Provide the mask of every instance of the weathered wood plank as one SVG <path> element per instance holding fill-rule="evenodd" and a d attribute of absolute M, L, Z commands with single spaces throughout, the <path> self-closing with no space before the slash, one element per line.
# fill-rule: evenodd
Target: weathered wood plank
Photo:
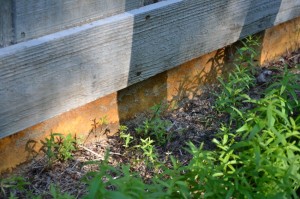
<path fill-rule="evenodd" d="M 12 1 L 10 0 L 0 0 L 0 48 L 10 45 L 13 43 L 13 36 L 14 38 L 13 31 L 13 22 L 12 18 L 13 14 L 13 8 Z"/>
<path fill-rule="evenodd" d="M 148 5 L 162 1 L 164 0 L 144 0 L 144 5 Z"/>
<path fill-rule="evenodd" d="M 42 36 L 86 23 L 97 20 L 119 13 L 137 8 L 143 6 L 143 0 L 62 0 L 15 0 L 15 10 L 14 17 L 16 40 L 17 43 Z"/>
<path fill-rule="evenodd" d="M 197 57 L 232 43 L 241 38 L 294 18 L 300 16 L 300 0 L 235 0 L 170 0 L 161 2 L 108 18 L 26 42 L 20 43 L 0 50 L 0 137 L 3 137 L 64 112 L 85 104 L 105 95 L 121 89 Z"/>

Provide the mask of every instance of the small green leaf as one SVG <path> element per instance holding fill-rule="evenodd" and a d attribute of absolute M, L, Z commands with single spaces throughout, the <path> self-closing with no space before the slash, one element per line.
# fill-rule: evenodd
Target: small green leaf
<path fill-rule="evenodd" d="M 213 177 L 219 177 L 225 175 L 221 172 L 217 173 L 215 173 L 214 172 Z"/>
<path fill-rule="evenodd" d="M 249 127 L 247 123 L 246 122 L 243 126 L 236 130 L 236 132 L 238 132 L 249 131 Z"/>
<path fill-rule="evenodd" d="M 228 191 L 226 195 L 225 199 L 231 199 L 232 195 L 234 191 L 234 189 L 232 186 Z"/>
<path fill-rule="evenodd" d="M 228 134 L 224 134 L 223 137 L 222 144 L 225 145 L 227 143 L 228 139 Z"/>

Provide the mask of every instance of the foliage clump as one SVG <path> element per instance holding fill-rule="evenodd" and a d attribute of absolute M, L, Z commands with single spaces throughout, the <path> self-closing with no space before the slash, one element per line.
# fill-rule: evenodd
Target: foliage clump
<path fill-rule="evenodd" d="M 49 166 L 51 166 L 54 161 L 58 160 L 65 161 L 73 158 L 72 154 L 75 150 L 76 152 L 76 147 L 78 143 L 78 141 L 75 137 L 74 139 L 70 133 L 66 136 L 65 136 L 59 133 L 51 133 L 49 138 L 45 138 L 44 142 L 43 140 L 41 141 L 42 145 L 42 148 L 40 149 L 46 156 L 47 157 Z"/>

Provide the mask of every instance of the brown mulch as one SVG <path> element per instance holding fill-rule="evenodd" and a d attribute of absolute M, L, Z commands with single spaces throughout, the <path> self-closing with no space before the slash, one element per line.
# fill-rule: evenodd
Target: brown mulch
<path fill-rule="evenodd" d="M 86 184 L 81 180 L 88 172 L 98 170 L 98 164 L 85 164 L 91 161 L 103 161 L 106 150 L 109 149 L 110 153 L 109 161 L 112 165 L 125 164 L 131 164 L 132 170 L 140 172 L 144 178 L 151 178 L 152 171 L 149 171 L 142 161 L 133 161 L 142 158 L 138 152 L 125 149 L 117 133 L 113 136 L 108 136 L 107 139 L 98 140 L 98 141 L 80 146 L 77 151 L 73 154 L 74 158 L 66 162 L 57 161 L 49 168 L 46 157 L 38 157 L 15 171 L 15 174 L 24 176 L 30 184 L 28 187 L 34 195 L 40 195 L 44 198 L 50 198 L 49 188 L 52 183 L 58 186 L 61 192 L 70 194 L 80 199 L 86 192 Z M 202 87 L 202 91 L 201 95 L 197 95 L 190 99 L 186 98 L 182 100 L 176 109 L 170 110 L 163 114 L 162 118 L 171 122 L 171 126 L 166 132 L 171 134 L 171 139 L 165 146 L 156 148 L 157 153 L 160 154 L 160 160 L 166 160 L 171 155 L 175 156 L 182 164 L 187 164 L 191 157 L 184 149 L 187 141 L 191 141 L 198 146 L 204 141 L 204 149 L 212 151 L 215 147 L 212 141 L 219 129 L 222 123 L 228 119 L 226 115 L 218 114 L 213 110 L 213 106 L 215 98 L 211 91 L 219 88 L 215 85 Z M 300 61 L 300 49 L 282 57 L 277 61 L 268 64 L 264 67 L 271 68 L 282 68 L 285 64 L 293 71 L 299 73 L 295 66 L 299 67 Z M 149 114 L 146 113 L 125 124 L 129 127 L 129 132 L 134 132 L 134 130 Z M 17 197 L 24 198 L 21 192 L 16 192 Z"/>

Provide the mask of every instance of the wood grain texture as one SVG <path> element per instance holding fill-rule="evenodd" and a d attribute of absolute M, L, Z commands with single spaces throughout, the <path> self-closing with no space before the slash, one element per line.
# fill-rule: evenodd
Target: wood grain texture
<path fill-rule="evenodd" d="M 148 5 L 162 1 L 167 1 L 165 0 L 144 0 L 143 6 L 144 5 Z"/>
<path fill-rule="evenodd" d="M 14 16 L 16 40 L 17 43 L 42 36 L 86 23 L 104 18 L 115 14 L 124 12 L 143 6 L 143 0 L 62 0 L 15 0 L 15 11 Z"/>
<path fill-rule="evenodd" d="M 204 0 L 170 0 L 157 3 L 78 27 L 73 28 L 26 42 L 0 49 L 0 137 L 6 136 L 74 108 L 78 107 L 110 93 L 114 92 L 181 64 L 199 56 L 223 47 L 236 41 L 241 38 L 294 18 L 300 16 L 300 0 L 294 0 Z"/>
<path fill-rule="evenodd" d="M 0 48 L 7 46 L 12 44 L 14 39 L 13 26 L 13 7 L 12 0 L 0 0 Z"/>

